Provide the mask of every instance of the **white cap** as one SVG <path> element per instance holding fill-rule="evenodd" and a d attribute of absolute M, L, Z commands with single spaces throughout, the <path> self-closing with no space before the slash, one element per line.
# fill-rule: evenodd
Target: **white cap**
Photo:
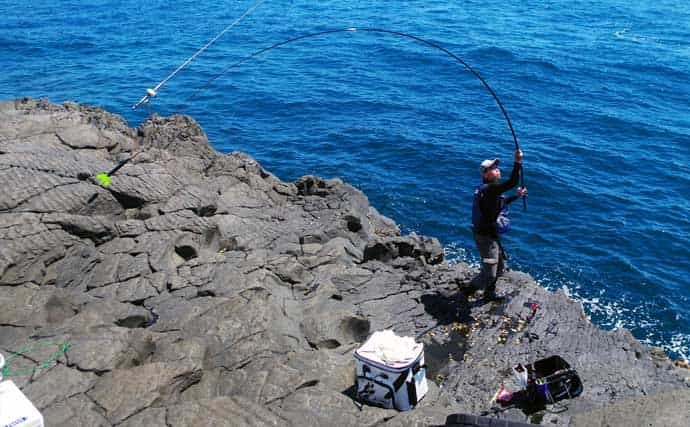
<path fill-rule="evenodd" d="M 481 162 L 480 167 L 480 173 L 484 173 L 486 170 L 496 166 L 500 163 L 500 160 L 497 158 L 493 159 L 487 159 Z"/>

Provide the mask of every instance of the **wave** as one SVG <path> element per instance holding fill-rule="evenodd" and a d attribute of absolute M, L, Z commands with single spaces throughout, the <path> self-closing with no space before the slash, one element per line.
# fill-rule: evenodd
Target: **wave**
<path fill-rule="evenodd" d="M 544 59 L 533 59 L 527 58 L 518 60 L 518 63 L 521 64 L 535 66 L 539 69 L 548 71 L 553 73 L 556 72 L 560 72 L 561 70 L 556 64 L 548 60 Z"/>
<path fill-rule="evenodd" d="M 647 63 L 625 62 L 614 62 L 607 65 L 621 69 L 626 71 L 633 72 L 637 75 L 655 79 L 666 77 L 676 78 L 685 82 L 690 78 L 690 73 L 685 71 L 660 62 Z"/>
<path fill-rule="evenodd" d="M 489 46 L 487 47 L 482 47 L 469 50 L 466 54 L 469 58 L 481 58 L 504 59 L 515 60 L 515 55 L 509 50 L 495 46 Z"/>
<path fill-rule="evenodd" d="M 595 130 L 606 129 L 613 135 L 627 134 L 633 136 L 638 139 L 645 137 L 667 137 L 669 132 L 665 129 L 648 121 L 641 121 L 631 118 L 619 116 L 612 112 L 593 112 L 588 117 L 587 122 L 581 123 Z"/>
<path fill-rule="evenodd" d="M 22 50 L 27 48 L 31 48 L 36 43 L 32 43 L 23 38 L 10 36 L 8 37 L 4 37 L 0 34 L 0 45 L 3 49 L 8 48 L 11 50 Z"/>
<path fill-rule="evenodd" d="M 536 58 L 526 57 L 507 49 L 494 46 L 488 47 L 475 48 L 465 53 L 468 58 L 483 60 L 488 59 L 501 63 L 514 63 L 519 65 L 522 71 L 524 71 L 525 66 L 552 73 L 560 72 L 562 70 L 553 62 L 546 58 Z M 478 65 L 485 61 L 477 61 Z"/>
<path fill-rule="evenodd" d="M 634 42 L 637 43 L 641 43 L 645 41 L 646 37 L 633 34 L 630 30 L 630 28 L 622 28 L 622 29 L 615 31 L 613 34 L 616 39 Z"/>

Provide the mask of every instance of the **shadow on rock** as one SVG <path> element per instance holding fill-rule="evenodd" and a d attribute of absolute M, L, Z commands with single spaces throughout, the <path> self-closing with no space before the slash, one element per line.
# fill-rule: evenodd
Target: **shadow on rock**
<path fill-rule="evenodd" d="M 426 294 L 421 297 L 421 301 L 425 308 L 425 311 L 437 320 L 437 325 L 449 325 L 457 322 L 466 323 L 473 321 L 470 315 L 470 308 L 466 296 L 459 292 L 451 295 L 444 295 L 440 293 Z"/>
<path fill-rule="evenodd" d="M 425 362 L 427 366 L 427 377 L 439 384 L 447 377 L 453 365 L 462 360 L 467 349 L 473 319 L 470 314 L 470 307 L 466 298 L 461 292 L 450 295 L 444 295 L 440 293 L 422 295 L 421 301 L 428 313 L 436 319 L 436 323 L 434 327 L 426 331 L 419 337 L 425 346 Z"/>

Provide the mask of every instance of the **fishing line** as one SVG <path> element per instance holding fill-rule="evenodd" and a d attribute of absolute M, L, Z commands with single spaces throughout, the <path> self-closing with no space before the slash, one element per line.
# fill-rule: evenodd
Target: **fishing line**
<path fill-rule="evenodd" d="M 186 99 L 186 102 L 193 100 L 198 94 L 206 89 L 218 79 L 233 69 L 237 68 L 241 65 L 269 51 L 301 40 L 339 33 L 352 33 L 356 32 L 379 33 L 392 35 L 410 39 L 427 46 L 438 50 L 444 53 L 462 65 L 481 82 L 483 86 L 492 97 L 498 106 L 510 130 L 516 151 L 520 149 L 517 137 L 513 126 L 509 116 L 503 104 L 496 93 L 482 76 L 464 60 L 449 50 L 440 45 L 413 35 L 397 31 L 377 28 L 344 28 L 340 29 L 331 29 L 302 35 L 282 41 L 261 49 L 237 61 L 206 82 L 203 86 Z M 524 187 L 524 175 L 521 163 L 519 166 L 520 186 Z M 526 197 L 523 197 L 523 209 L 526 209 Z"/>
<path fill-rule="evenodd" d="M 246 10 L 243 14 L 228 25 L 212 39 L 186 60 L 171 73 L 156 85 L 152 88 L 147 89 L 145 95 L 132 107 L 133 111 L 143 104 L 150 105 L 149 102 L 153 97 L 157 96 L 159 90 L 169 81 L 204 51 L 213 44 L 231 29 L 260 6 L 265 0 L 257 0 L 251 7 Z M 121 168 L 131 161 L 144 151 L 141 149 L 130 157 L 119 162 L 114 168 L 107 172 L 98 173 L 94 178 L 98 184 L 106 188 L 110 186 L 112 176 Z M 90 205 L 98 195 L 97 192 L 87 200 L 86 205 Z"/>
<path fill-rule="evenodd" d="M 265 0 L 258 0 L 255 4 L 248 9 L 239 17 L 224 29 L 205 45 L 185 61 L 153 88 L 147 89 L 146 93 L 136 104 L 132 106 L 133 110 L 137 108 L 144 103 L 148 103 L 151 98 L 155 97 L 160 89 L 170 80 L 190 63 L 199 55 L 214 43 L 221 37 L 242 20 L 249 15 L 262 4 Z"/>

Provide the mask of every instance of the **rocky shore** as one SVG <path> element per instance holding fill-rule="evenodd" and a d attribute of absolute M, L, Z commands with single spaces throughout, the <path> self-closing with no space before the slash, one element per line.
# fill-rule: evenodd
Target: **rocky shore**
<path fill-rule="evenodd" d="M 568 425 L 686 425 L 690 408 L 690 371 L 676 366 L 661 350 L 642 345 L 627 330 L 603 331 L 590 323 L 579 304 L 560 292 L 547 292 L 526 274 L 510 272 L 498 282 L 499 292 L 508 298 L 502 303 L 481 303 L 466 293 L 473 271 L 465 264 L 447 264 L 441 244 L 434 238 L 401 234 L 394 221 L 379 214 L 363 193 L 340 180 L 306 176 L 294 182 L 282 182 L 245 153 L 216 153 L 193 118 L 153 116 L 134 130 L 117 116 L 93 107 L 23 99 L 0 103 L 0 353 L 10 360 L 5 371 L 42 413 L 48 426 L 123 426 L 256 425 L 345 426 L 376 425 L 407 426 L 442 425 L 451 413 L 482 414 L 519 422 Z M 374 331 L 388 328 L 424 342 L 430 392 L 413 411 L 401 412 L 358 404 L 354 399 L 354 350 Z M 490 401 L 500 384 L 511 382 L 510 366 L 557 353 L 575 367 L 583 380 L 584 393 L 553 408 L 534 411 L 518 407 L 492 412 Z M 516 322 L 528 315 L 527 301 L 537 301 L 541 307 L 526 327 L 538 338 L 528 343 Z M 105 186 L 95 178 L 133 155 Z"/>

